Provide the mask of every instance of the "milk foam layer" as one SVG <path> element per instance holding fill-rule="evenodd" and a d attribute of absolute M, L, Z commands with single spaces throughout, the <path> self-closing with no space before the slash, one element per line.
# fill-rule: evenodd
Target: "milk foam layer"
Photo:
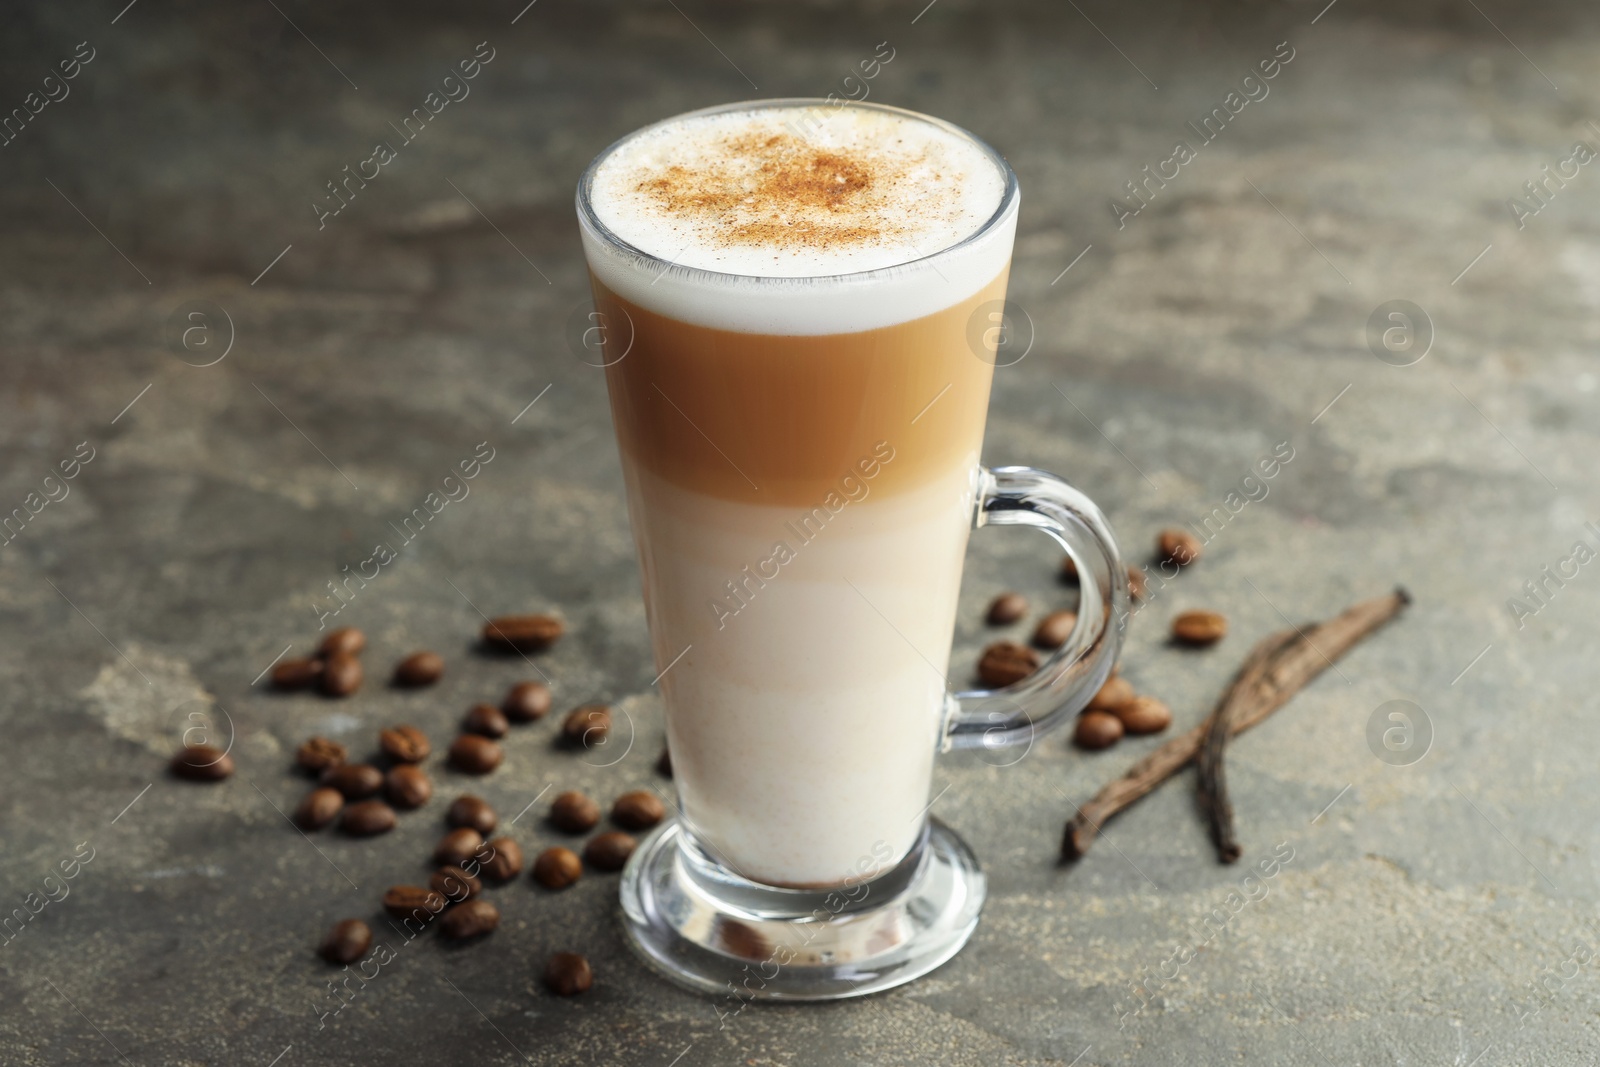
<path fill-rule="evenodd" d="M 837 107 L 800 100 L 681 115 L 640 131 L 615 146 L 593 164 L 580 193 L 580 213 L 591 267 L 603 283 L 626 299 L 685 322 L 737 331 L 812 335 L 867 330 L 922 317 L 968 297 L 995 277 L 1009 260 L 1018 200 L 1009 172 L 983 145 L 952 126 L 908 112 L 871 106 Z"/>

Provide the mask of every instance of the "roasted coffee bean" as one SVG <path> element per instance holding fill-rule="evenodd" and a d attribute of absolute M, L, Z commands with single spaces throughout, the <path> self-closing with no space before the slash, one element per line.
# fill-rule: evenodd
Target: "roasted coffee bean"
<path fill-rule="evenodd" d="M 553 800 L 548 819 L 556 828 L 568 833 L 583 833 L 593 828 L 600 820 L 600 809 L 595 801 L 579 791 L 567 791 L 560 794 Z"/>
<path fill-rule="evenodd" d="M 339 815 L 344 805 L 344 797 L 338 790 L 324 786 L 311 790 L 296 809 L 294 820 L 302 829 L 315 831 L 323 828 L 332 823 Z"/>
<path fill-rule="evenodd" d="M 431 752 L 431 745 L 425 734 L 416 727 L 409 725 L 398 725 L 381 731 L 379 735 L 380 747 L 389 758 L 399 763 L 417 763 L 426 758 Z"/>
<path fill-rule="evenodd" d="M 481 881 L 458 866 L 451 865 L 440 868 L 430 877 L 430 887 L 445 896 L 450 902 L 455 903 L 475 897 L 481 893 L 482 887 Z"/>
<path fill-rule="evenodd" d="M 509 723 L 504 713 L 499 709 L 487 704 L 479 704 L 472 707 L 463 719 L 462 728 L 465 732 L 492 738 L 503 738 L 509 732 Z"/>
<path fill-rule="evenodd" d="M 1106 681 L 1089 701 L 1088 708 L 1093 710 L 1114 711 L 1126 705 L 1134 699 L 1136 694 L 1133 686 L 1120 676 L 1113 676 Z"/>
<path fill-rule="evenodd" d="M 542 717 L 551 709 L 552 697 L 549 688 L 543 683 L 535 681 L 526 681 L 514 685 L 509 691 L 503 701 L 501 708 L 510 720 L 517 722 L 532 722 Z"/>
<path fill-rule="evenodd" d="M 1109 712 L 1090 710 L 1082 713 L 1077 720 L 1074 735 L 1074 742 L 1083 748 L 1093 750 L 1104 749 L 1115 743 L 1123 736 L 1124 726 L 1117 716 Z"/>
<path fill-rule="evenodd" d="M 339 655 L 359 656 L 366 648 L 366 638 L 362 631 L 353 627 L 343 627 L 334 629 L 326 634 L 319 646 L 317 655 L 324 659 Z"/>
<path fill-rule="evenodd" d="M 611 712 L 608 706 L 601 704 L 593 704 L 579 707 L 567 715 L 562 725 L 562 736 L 568 743 L 589 747 L 602 743 L 608 734 L 611 724 Z"/>
<path fill-rule="evenodd" d="M 387 888 L 382 899 L 382 906 L 390 916 L 401 919 L 410 918 L 420 912 L 426 915 L 436 914 L 446 906 L 446 896 L 435 890 L 413 885 L 398 885 Z"/>
<path fill-rule="evenodd" d="M 636 790 L 619 796 L 612 807 L 610 815 L 612 821 L 625 829 L 639 831 L 651 828 L 660 822 L 666 815 L 666 806 L 656 794 L 647 790 Z"/>
<path fill-rule="evenodd" d="M 1029 607 L 1027 599 L 1017 592 L 1006 592 L 995 597 L 991 602 L 986 613 L 986 622 L 993 626 L 1005 626 L 1019 621 L 1026 616 Z"/>
<path fill-rule="evenodd" d="M 319 772 L 344 764 L 347 758 L 347 751 L 344 745 L 323 737 L 317 736 L 308 739 L 299 746 L 296 755 L 298 765 L 307 770 Z"/>
<path fill-rule="evenodd" d="M 763 961 L 771 957 L 774 947 L 758 930 L 744 922 L 725 918 L 717 923 L 717 938 L 719 950 L 750 961 Z"/>
<path fill-rule="evenodd" d="M 385 794 L 392 805 L 400 809 L 408 810 L 418 808 L 427 802 L 432 796 L 433 786 L 428 776 L 421 768 L 411 764 L 403 764 L 390 769 L 385 778 Z"/>
<path fill-rule="evenodd" d="M 357 919 L 346 919 L 335 924 L 323 939 L 317 951 L 327 961 L 338 964 L 349 964 L 363 957 L 370 947 L 372 939 L 371 930 L 365 922 Z"/>
<path fill-rule="evenodd" d="M 450 939 L 461 940 L 482 936 L 491 932 L 497 927 L 500 916 L 498 909 L 490 902 L 483 900 L 472 900 L 454 906 L 446 911 L 441 922 L 441 932 Z"/>
<path fill-rule="evenodd" d="M 1157 543 L 1158 558 L 1162 561 L 1170 561 L 1181 566 L 1186 566 L 1201 558 L 1201 543 L 1197 537 L 1188 531 L 1180 528 L 1169 528 L 1161 531 Z"/>
<path fill-rule="evenodd" d="M 358 836 L 369 836 L 383 833 L 393 829 L 396 823 L 395 811 L 387 804 L 378 800 L 365 800 L 349 805 L 344 809 L 341 821 L 341 828 L 348 833 Z"/>
<path fill-rule="evenodd" d="M 1173 638 L 1180 643 L 1198 647 L 1211 645 L 1223 638 L 1227 631 L 1227 623 L 1225 617 L 1213 612 L 1196 610 L 1182 613 L 1173 620 L 1172 627 Z"/>
<path fill-rule="evenodd" d="M 453 801 L 447 812 L 447 823 L 453 827 L 468 827 L 476 830 L 485 835 L 491 832 L 497 824 L 497 815 L 489 804 L 481 798 L 474 795 L 466 794 Z"/>
<path fill-rule="evenodd" d="M 478 855 L 487 854 L 487 858 L 483 859 L 480 865 L 482 876 L 494 882 L 503 883 L 511 880 L 519 875 L 524 865 L 524 857 L 520 846 L 512 839 L 501 836 L 488 841 Z"/>
<path fill-rule="evenodd" d="M 1033 633 L 1032 642 L 1038 648 L 1052 650 L 1062 647 L 1068 640 L 1076 624 L 1077 616 L 1075 612 L 1063 610 L 1050 613 L 1041 620 Z"/>
<path fill-rule="evenodd" d="M 664 747 L 654 767 L 657 772 L 669 778 L 673 777 L 673 769 L 670 751 Z"/>
<path fill-rule="evenodd" d="M 337 697 L 345 697 L 355 692 L 361 686 L 364 676 L 360 660 L 352 655 L 338 652 L 325 660 L 319 680 L 320 691 L 326 695 Z"/>
<path fill-rule="evenodd" d="M 322 670 L 322 665 L 320 661 L 304 658 L 292 658 L 280 662 L 272 670 L 271 681 L 276 688 L 286 690 L 296 690 L 308 688 L 318 680 Z"/>
<path fill-rule="evenodd" d="M 1131 597 L 1138 600 L 1142 600 L 1146 597 L 1147 589 L 1147 582 L 1143 569 L 1135 565 L 1128 565 L 1128 589 Z"/>
<path fill-rule="evenodd" d="M 985 650 L 978 664 L 978 675 L 985 685 L 997 688 L 1011 685 L 1031 675 L 1039 666 L 1040 658 L 1034 650 L 1011 641 L 1001 641 L 990 645 Z"/>
<path fill-rule="evenodd" d="M 618 831 L 610 831 L 600 834 L 589 841 L 584 849 L 583 858 L 592 867 L 600 871 L 613 872 L 621 870 L 638 844 L 636 839 L 629 834 Z"/>
<path fill-rule="evenodd" d="M 357 800 L 375 796 L 383 786 L 383 773 L 376 767 L 369 764 L 342 764 L 325 769 L 320 776 L 320 784 L 337 789 L 346 799 Z"/>
<path fill-rule="evenodd" d="M 533 864 L 532 877 L 541 885 L 550 889 L 562 889 L 574 884 L 582 875 L 582 865 L 579 856 L 569 849 L 562 847 L 553 847 L 545 850 L 538 855 Z"/>
<path fill-rule="evenodd" d="M 485 624 L 482 634 L 484 642 L 492 647 L 522 651 L 537 651 L 547 648 L 564 633 L 564 624 L 555 616 L 534 614 L 496 617 Z"/>
<path fill-rule="evenodd" d="M 460 866 L 469 861 L 484 843 L 483 835 L 470 828 L 462 827 L 448 832 L 440 841 L 434 850 L 433 857 L 436 864 Z"/>
<path fill-rule="evenodd" d="M 1062 581 L 1071 585 L 1079 585 L 1079 576 L 1075 560 L 1069 555 L 1063 558 L 1060 573 Z"/>
<path fill-rule="evenodd" d="M 394 673 L 394 680 L 397 685 L 408 687 L 422 687 L 431 685 L 438 681 L 443 674 L 445 666 L 442 657 L 431 651 L 423 650 L 408 655 L 397 664 Z"/>
<path fill-rule="evenodd" d="M 219 781 L 231 775 L 234 770 L 234 762 L 227 752 L 209 745 L 198 744 L 185 746 L 172 759 L 169 765 L 171 773 L 178 777 L 196 781 Z"/>
<path fill-rule="evenodd" d="M 1155 698 L 1141 695 L 1115 710 L 1115 714 L 1121 721 L 1128 734 L 1145 734 L 1156 733 L 1166 729 L 1171 724 L 1172 714 L 1167 705 Z"/>
<path fill-rule="evenodd" d="M 457 769 L 469 774 L 485 774 L 495 769 L 503 760 L 503 749 L 497 742 L 476 734 L 463 734 L 456 738 L 449 749 L 449 762 Z"/>
<path fill-rule="evenodd" d="M 591 968 L 587 960 L 579 954 L 570 952 L 558 952 L 551 957 L 545 970 L 544 981 L 550 990 L 560 996 L 571 996 L 588 991 L 592 987 L 593 977 Z"/>

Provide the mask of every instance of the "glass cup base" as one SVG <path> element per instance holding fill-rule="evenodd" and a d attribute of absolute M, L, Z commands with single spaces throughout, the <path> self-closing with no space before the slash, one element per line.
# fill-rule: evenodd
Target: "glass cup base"
<path fill-rule="evenodd" d="M 676 821 L 660 828 L 639 844 L 624 870 L 620 889 L 624 925 L 631 944 L 655 970 L 681 986 L 726 997 L 730 1012 L 753 1000 L 820 1001 L 866 995 L 907 983 L 937 968 L 957 953 L 974 931 L 986 893 L 986 879 L 968 846 L 947 827 L 931 818 L 920 843 L 900 865 L 873 880 L 832 889 L 802 890 L 767 887 L 734 876 L 704 853 Z"/>

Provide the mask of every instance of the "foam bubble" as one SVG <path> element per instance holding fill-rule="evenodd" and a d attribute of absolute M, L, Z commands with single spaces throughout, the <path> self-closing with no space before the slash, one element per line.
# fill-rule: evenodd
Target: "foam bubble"
<path fill-rule="evenodd" d="M 920 317 L 968 297 L 996 277 L 1008 261 L 1015 220 L 1015 195 L 1002 222 L 968 243 L 994 216 L 1006 195 L 1008 174 L 983 146 L 953 127 L 906 112 L 869 106 L 834 107 L 813 102 L 765 104 L 679 116 L 637 132 L 597 160 L 588 178 L 593 219 L 623 242 L 673 266 L 664 269 L 608 245 L 587 218 L 584 230 L 592 270 L 618 295 L 664 314 L 727 329 L 811 334 L 854 331 Z M 880 270 L 868 279 L 849 276 Z"/>

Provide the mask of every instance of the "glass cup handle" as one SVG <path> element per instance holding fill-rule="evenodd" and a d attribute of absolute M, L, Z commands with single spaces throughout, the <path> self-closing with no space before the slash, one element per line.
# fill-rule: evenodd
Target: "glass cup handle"
<path fill-rule="evenodd" d="M 1031 467 L 980 468 L 973 529 L 987 525 L 1018 524 L 1038 527 L 1055 540 L 1074 560 L 1079 574 L 1080 594 L 1076 625 L 1064 646 L 1049 654 L 1036 672 L 1015 684 L 1000 689 L 965 691 L 949 695 L 942 750 L 1006 747 L 1030 743 L 1037 736 L 1059 726 L 1084 707 L 1109 676 L 1118 656 L 1128 612 L 1128 577 L 1106 518 L 1088 497 L 1054 475 Z"/>

